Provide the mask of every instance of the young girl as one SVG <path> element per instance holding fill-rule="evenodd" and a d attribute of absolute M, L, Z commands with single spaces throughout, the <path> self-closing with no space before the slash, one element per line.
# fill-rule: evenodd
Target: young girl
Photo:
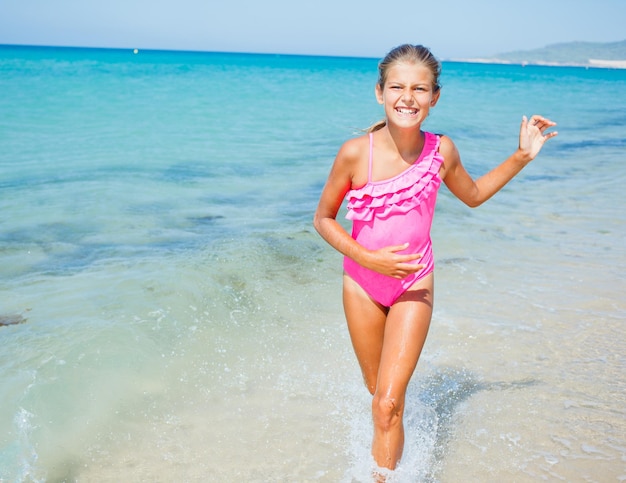
<path fill-rule="evenodd" d="M 417 363 L 428 332 L 433 306 L 433 258 L 430 231 L 437 192 L 442 180 L 455 196 L 472 208 L 489 199 L 536 157 L 545 142 L 558 134 L 545 131 L 556 123 L 537 115 L 522 119 L 518 149 L 500 165 L 475 181 L 469 176 L 451 139 L 446 136 L 422 131 L 420 127 L 440 98 L 440 64 L 424 46 L 402 45 L 392 50 L 379 64 L 379 76 L 375 91 L 378 102 L 384 107 L 385 119 L 368 130 L 368 134 L 348 141 L 340 148 L 322 193 L 314 219 L 315 228 L 329 244 L 344 255 L 343 301 L 350 337 L 368 389 L 372 395 L 373 435 L 372 454 L 378 466 L 394 469 L 401 458 L 404 441 L 403 417 L 406 390 Z M 348 219 L 353 222 L 352 237 L 335 221 L 343 199 L 347 198 Z"/>

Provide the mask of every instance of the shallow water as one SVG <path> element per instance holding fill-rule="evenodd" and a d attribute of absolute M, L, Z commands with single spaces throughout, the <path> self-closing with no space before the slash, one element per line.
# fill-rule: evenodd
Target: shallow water
<path fill-rule="evenodd" d="M 222 54 L 4 48 L 0 53 L 0 183 L 0 315 L 26 318 L 26 323 L 0 327 L 0 397 L 0 481 L 368 481 L 371 469 L 369 403 L 344 325 L 340 299 L 340 258 L 315 235 L 310 220 L 332 159 L 341 142 L 381 116 L 372 94 L 376 60 Z M 520 117 L 538 111 L 558 121 L 560 134 L 524 172 L 492 200 L 475 211 L 465 207 L 441 190 L 433 234 L 437 262 L 435 314 L 424 352 L 408 393 L 406 455 L 391 481 L 622 481 L 626 479 L 624 302 L 626 245 L 625 181 L 626 71 L 444 63 L 443 95 L 426 128 L 453 136 L 471 173 L 479 175 L 514 149 Z"/>

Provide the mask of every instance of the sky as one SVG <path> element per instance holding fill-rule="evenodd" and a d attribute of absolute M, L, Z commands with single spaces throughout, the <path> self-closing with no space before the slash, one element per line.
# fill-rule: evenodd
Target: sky
<path fill-rule="evenodd" d="M 41 45 L 237 52 L 372 57 L 380 57 L 396 45 L 410 43 L 427 45 L 440 59 L 455 59 L 485 57 L 516 50 L 530 50 L 552 44 L 572 41 L 613 42 L 626 39 L 626 0 L 537 0 L 533 1 L 481 0 L 226 0 L 0 0 L 0 44 Z"/>

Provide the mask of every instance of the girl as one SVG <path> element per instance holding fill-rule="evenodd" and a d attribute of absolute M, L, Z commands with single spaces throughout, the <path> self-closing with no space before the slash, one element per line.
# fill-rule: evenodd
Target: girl
<path fill-rule="evenodd" d="M 537 156 L 544 143 L 558 133 L 545 131 L 556 123 L 537 115 L 522 119 L 518 149 L 497 167 L 474 182 L 462 164 L 458 152 L 450 137 L 421 131 L 421 126 L 440 97 L 440 64 L 424 46 L 402 45 L 392 50 L 379 64 L 379 76 L 375 91 L 378 102 L 384 107 L 385 119 L 369 129 L 366 135 L 347 141 L 339 150 L 322 193 L 314 219 L 314 227 L 329 244 L 344 255 L 343 301 L 350 337 L 367 387 L 372 395 L 373 437 L 372 454 L 378 466 L 394 469 L 401 458 L 404 440 L 403 417 L 406 390 L 417 363 L 428 332 L 433 306 L 433 259 L 430 231 L 437 191 L 442 180 L 456 197 L 471 207 L 478 206 L 490 198 Z M 353 223 L 351 237 L 335 219 L 344 198 L 347 198 L 348 217 Z"/>

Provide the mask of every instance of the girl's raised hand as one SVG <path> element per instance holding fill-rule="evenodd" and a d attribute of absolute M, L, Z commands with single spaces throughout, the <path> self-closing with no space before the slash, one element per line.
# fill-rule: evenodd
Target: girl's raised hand
<path fill-rule="evenodd" d="M 529 157 L 529 161 L 535 158 L 540 151 L 545 142 L 558 134 L 556 131 L 545 133 L 546 130 L 556 125 L 556 123 L 539 115 L 532 115 L 529 121 L 524 115 L 521 124 L 519 142 L 519 149 L 525 153 Z"/>

